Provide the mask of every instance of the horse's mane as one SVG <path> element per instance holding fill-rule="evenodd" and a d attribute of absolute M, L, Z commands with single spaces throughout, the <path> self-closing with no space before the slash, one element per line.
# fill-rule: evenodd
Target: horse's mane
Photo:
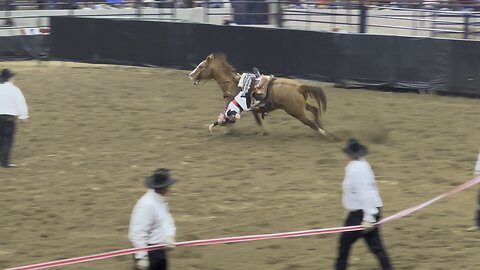
<path fill-rule="evenodd" d="M 225 53 L 221 53 L 221 52 L 219 53 L 213 53 L 213 59 L 215 59 L 219 61 L 221 67 L 225 72 L 230 73 L 236 74 L 237 72 L 234 66 L 229 63 L 227 57 Z"/>

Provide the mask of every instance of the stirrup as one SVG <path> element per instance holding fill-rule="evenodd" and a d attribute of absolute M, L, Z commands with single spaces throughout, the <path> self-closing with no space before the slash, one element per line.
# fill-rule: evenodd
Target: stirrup
<path fill-rule="evenodd" d="M 258 105 L 261 105 L 262 101 L 258 100 L 254 100 L 252 103 L 252 107 L 259 108 L 260 106 Z"/>

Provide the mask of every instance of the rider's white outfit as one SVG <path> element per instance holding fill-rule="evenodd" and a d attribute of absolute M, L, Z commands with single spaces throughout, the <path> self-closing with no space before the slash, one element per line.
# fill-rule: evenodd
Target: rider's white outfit
<path fill-rule="evenodd" d="M 250 73 L 243 73 L 239 81 L 238 85 L 241 89 L 239 93 L 235 97 L 227 106 L 226 110 L 224 114 L 226 117 L 230 117 L 236 115 L 234 114 L 239 114 L 244 111 L 250 111 L 251 107 L 251 97 L 250 88 L 252 81 L 256 79 L 255 75 Z"/>

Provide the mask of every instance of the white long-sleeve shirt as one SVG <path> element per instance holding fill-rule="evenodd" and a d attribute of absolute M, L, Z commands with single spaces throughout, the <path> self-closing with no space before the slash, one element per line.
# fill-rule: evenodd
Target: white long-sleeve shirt
<path fill-rule="evenodd" d="M 157 193 L 153 190 L 149 190 L 137 202 L 133 209 L 130 222 L 129 233 L 129 238 L 135 248 L 141 248 L 146 247 L 150 244 L 156 244 L 165 243 L 166 239 L 175 237 L 176 229 L 173 219 L 169 211 L 168 204 L 165 197 Z M 147 252 L 140 252 L 135 254 L 135 258 L 140 259 L 147 255 Z"/>
<path fill-rule="evenodd" d="M 378 207 L 382 207 L 383 203 L 379 194 L 375 181 L 374 173 L 369 163 L 363 159 L 351 161 L 345 168 L 345 177 L 342 185 L 343 187 L 343 207 L 349 211 L 363 210 L 364 215 L 363 220 L 373 223 L 376 222 L 374 215 L 378 213 Z"/>
<path fill-rule="evenodd" d="M 20 89 L 16 87 L 13 83 L 9 82 L 4 83 L 0 84 L 0 115 L 8 115 L 17 116 L 21 119 L 29 119 L 28 113 L 28 109 L 27 104 L 25 98 Z"/>
<path fill-rule="evenodd" d="M 474 171 L 474 175 L 475 174 L 479 176 L 480 176 L 480 150 L 479 148 L 479 152 L 477 160 Z"/>

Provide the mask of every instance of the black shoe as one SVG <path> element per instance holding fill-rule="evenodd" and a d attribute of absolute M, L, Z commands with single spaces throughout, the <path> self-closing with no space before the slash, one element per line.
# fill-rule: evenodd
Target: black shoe
<path fill-rule="evenodd" d="M 466 229 L 466 231 L 471 232 L 473 232 L 480 231 L 480 226 L 473 226 L 471 227 Z"/>
<path fill-rule="evenodd" d="M 18 165 L 10 163 L 6 163 L 8 164 L 3 164 L 2 167 L 7 168 L 17 168 L 18 166 Z"/>

